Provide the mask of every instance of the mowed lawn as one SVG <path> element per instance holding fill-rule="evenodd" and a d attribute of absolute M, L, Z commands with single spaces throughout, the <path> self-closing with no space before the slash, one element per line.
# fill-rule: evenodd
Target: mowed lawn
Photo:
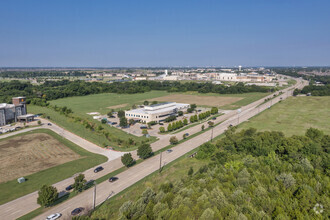
<path fill-rule="evenodd" d="M 25 175 L 22 166 L 20 169 L 20 175 L 24 176 L 27 180 L 26 182 L 19 184 L 16 179 L 11 180 L 6 182 L 0 183 L 0 205 L 40 189 L 42 185 L 46 184 L 50 185 L 70 177 L 79 172 L 81 172 L 98 165 L 107 161 L 107 157 L 91 153 L 81 148 L 73 143 L 53 132 L 47 129 L 38 129 L 36 130 L 27 132 L 3 139 L 0 140 L 0 144 L 6 142 L 13 140 L 16 148 L 21 148 L 26 146 L 25 139 L 34 138 L 40 134 L 39 137 L 47 137 L 47 140 L 42 141 L 42 144 L 47 148 L 51 147 L 55 142 L 62 146 L 53 150 L 49 149 L 41 150 L 41 146 L 37 146 L 38 151 L 32 146 L 22 154 L 20 159 L 24 161 L 17 161 L 17 163 L 26 163 L 25 165 L 26 173 L 31 175 Z M 59 165 L 59 161 L 54 162 L 53 165 L 47 163 L 47 157 L 50 156 L 57 157 L 60 161 L 61 154 L 67 152 L 66 156 L 62 155 L 62 159 L 71 155 Z M 37 161 L 43 167 L 39 168 L 34 167 L 34 164 L 29 165 L 28 162 L 33 163 Z M 4 151 L 3 149 L 1 157 L 6 157 L 6 152 L 11 155 L 12 151 Z M 39 171 L 31 174 L 31 170 L 35 169 Z M 19 141 L 21 136 L 24 141 Z"/>
<path fill-rule="evenodd" d="M 125 103 L 129 109 L 133 104 L 141 103 L 142 104 L 144 100 L 150 99 L 167 95 L 169 94 L 165 91 L 151 91 L 151 92 L 132 94 L 119 94 L 109 93 L 97 94 L 85 96 L 81 96 L 65 98 L 51 101 L 49 102 L 53 105 L 62 106 L 60 107 L 66 106 L 71 109 L 76 113 L 81 115 L 85 115 L 90 112 L 98 112 L 102 114 L 108 113 L 112 107 L 119 109 L 124 108 Z M 117 107 L 119 105 L 124 107 Z"/>
<path fill-rule="evenodd" d="M 52 109 L 44 107 L 32 105 L 28 105 L 27 109 L 29 113 L 40 114 L 44 113 L 48 116 L 50 116 L 50 120 L 60 126 L 71 132 L 92 142 L 101 147 L 105 144 L 109 145 L 117 150 L 124 151 L 128 151 L 133 150 L 137 148 L 136 146 L 130 148 L 124 147 L 120 147 L 117 142 L 107 140 L 105 136 L 89 129 L 87 129 L 80 123 L 76 122 L 72 119 L 65 116 L 65 115 L 55 111 Z M 83 117 L 87 118 L 98 126 L 98 125 L 103 125 L 104 128 L 104 129 L 110 133 L 111 137 L 115 137 L 124 140 L 132 139 L 136 142 L 140 142 L 148 139 L 151 142 L 157 141 L 155 137 L 145 138 L 147 137 L 139 137 L 127 133 L 122 130 L 108 125 L 104 125 L 100 121 L 92 119 L 92 117 L 86 114 L 82 115 L 78 114 L 79 116 Z"/>
<path fill-rule="evenodd" d="M 212 102 L 209 103 L 208 106 L 216 106 L 224 110 L 231 110 L 236 109 L 254 102 L 265 97 L 271 93 L 264 93 L 254 92 L 250 93 L 234 94 L 227 94 L 207 93 L 187 92 L 183 94 L 185 94 L 189 95 L 208 96 L 212 96 L 216 97 L 229 99 L 232 98 L 232 100 L 229 104 L 227 100 L 225 100 L 227 101 L 222 103 L 214 102 L 219 104 L 216 104 L 216 105 Z"/>
<path fill-rule="evenodd" d="M 254 127 L 260 131 L 282 131 L 285 135 L 289 136 L 294 135 L 303 135 L 307 129 L 311 127 L 316 128 L 322 130 L 326 134 L 330 134 L 330 96 L 318 97 L 310 97 L 302 96 L 300 97 L 291 97 L 275 105 L 270 109 L 265 110 L 265 111 L 251 119 L 247 122 L 242 124 L 240 127 L 245 129 L 250 127 Z"/>

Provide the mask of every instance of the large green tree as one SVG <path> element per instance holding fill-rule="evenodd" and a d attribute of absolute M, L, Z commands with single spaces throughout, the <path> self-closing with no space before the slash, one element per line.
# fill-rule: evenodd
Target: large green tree
<path fill-rule="evenodd" d="M 56 188 L 52 186 L 45 185 L 44 184 L 38 192 L 38 196 L 37 201 L 38 204 L 44 207 L 46 207 L 54 203 L 55 201 L 58 197 L 58 192 Z"/>
<path fill-rule="evenodd" d="M 145 143 L 143 144 L 138 147 L 137 154 L 140 158 L 145 159 L 151 156 L 152 154 L 152 149 L 150 145 L 151 144 L 147 144 Z"/>
<path fill-rule="evenodd" d="M 121 159 L 122 163 L 127 167 L 129 167 L 133 165 L 134 163 L 134 159 L 132 157 L 131 153 L 127 153 L 125 154 L 121 157 Z"/>
<path fill-rule="evenodd" d="M 84 185 L 86 182 L 85 176 L 84 174 L 80 174 L 74 178 L 74 183 L 73 185 L 74 191 L 78 191 L 81 192 L 84 188 L 85 185 Z"/>

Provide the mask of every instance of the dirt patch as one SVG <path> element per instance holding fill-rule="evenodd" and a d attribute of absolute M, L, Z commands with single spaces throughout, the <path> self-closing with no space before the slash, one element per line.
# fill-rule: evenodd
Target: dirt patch
<path fill-rule="evenodd" d="M 124 108 L 125 107 L 129 104 L 126 103 L 124 104 L 116 105 L 107 107 L 107 108 L 112 109 Z"/>
<path fill-rule="evenodd" d="M 208 106 L 213 106 L 218 107 L 234 103 L 244 98 L 239 97 L 228 97 L 212 96 L 192 95 L 177 94 L 174 94 L 170 95 L 157 98 L 149 99 L 149 101 L 170 102 L 186 103 L 193 104 Z"/>
<path fill-rule="evenodd" d="M 16 178 L 29 175 L 45 169 L 65 163 L 80 158 L 80 156 L 76 153 L 48 134 L 39 133 L 37 134 L 30 134 L 9 139 L 0 142 L 0 183 L 15 179 Z"/>

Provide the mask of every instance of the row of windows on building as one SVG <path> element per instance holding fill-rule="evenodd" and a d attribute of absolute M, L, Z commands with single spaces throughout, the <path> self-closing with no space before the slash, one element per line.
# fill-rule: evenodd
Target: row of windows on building
<path fill-rule="evenodd" d="M 143 118 L 149 118 L 149 116 L 143 116 L 132 114 L 126 114 L 126 116 L 129 116 Z"/>

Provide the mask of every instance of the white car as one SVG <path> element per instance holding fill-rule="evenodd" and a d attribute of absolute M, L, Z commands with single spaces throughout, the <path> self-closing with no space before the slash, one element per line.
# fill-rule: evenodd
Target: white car
<path fill-rule="evenodd" d="M 59 218 L 63 215 L 60 213 L 57 213 L 50 215 L 45 219 L 48 220 L 54 220 Z"/>

